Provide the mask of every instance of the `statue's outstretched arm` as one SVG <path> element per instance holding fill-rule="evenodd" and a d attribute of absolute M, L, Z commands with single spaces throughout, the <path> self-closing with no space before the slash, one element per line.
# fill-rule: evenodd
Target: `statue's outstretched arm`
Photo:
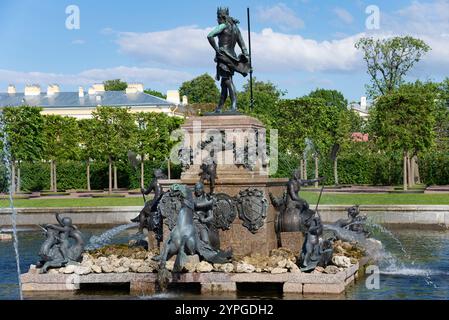
<path fill-rule="evenodd" d="M 61 218 L 59 213 L 56 213 L 55 215 L 56 219 L 60 226 L 64 226 L 64 225 Z"/>
<path fill-rule="evenodd" d="M 157 180 L 155 179 L 154 178 L 146 190 L 142 191 L 145 195 L 147 195 L 153 191 L 155 191 L 157 183 Z"/>

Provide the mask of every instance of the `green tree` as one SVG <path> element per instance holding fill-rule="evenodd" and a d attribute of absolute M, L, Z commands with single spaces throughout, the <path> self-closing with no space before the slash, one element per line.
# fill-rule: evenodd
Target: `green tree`
<path fill-rule="evenodd" d="M 253 77 L 253 109 L 250 111 L 250 103 L 251 99 L 250 88 L 250 82 L 245 83 L 243 87 L 243 91 L 237 94 L 238 108 L 247 114 L 255 117 L 262 121 L 270 129 L 276 122 L 278 115 L 277 104 L 286 92 L 281 90 L 271 82 L 258 81 Z"/>
<path fill-rule="evenodd" d="M 436 147 L 438 152 L 449 152 L 449 78 L 447 78 L 439 84 L 437 89 L 436 112 L 435 116 L 436 118 L 435 133 L 436 131 Z"/>
<path fill-rule="evenodd" d="M 160 92 L 155 90 L 149 89 L 147 89 L 143 91 L 146 92 L 144 93 L 158 97 L 164 99 L 168 98 L 167 97 L 167 96 Z"/>
<path fill-rule="evenodd" d="M 135 124 L 133 115 L 129 112 L 130 108 L 122 108 L 103 106 L 104 107 L 99 107 L 91 113 L 96 122 L 94 126 L 94 134 L 93 139 L 94 147 L 104 159 L 107 159 L 109 166 L 108 176 L 109 178 L 109 193 L 112 193 L 112 167 L 114 164 L 114 189 L 118 188 L 117 175 L 117 168 L 114 162 L 122 158 L 124 158 L 128 151 L 132 150 L 135 146 L 136 132 L 137 128 Z"/>
<path fill-rule="evenodd" d="M 72 117 L 65 117 L 58 115 L 45 115 L 44 120 L 45 126 L 43 131 L 45 144 L 45 158 L 50 161 L 50 189 L 55 192 L 57 191 L 57 161 L 74 160 L 78 157 L 79 145 L 79 129 L 77 120 Z"/>
<path fill-rule="evenodd" d="M 21 178 L 20 177 L 20 165 L 21 161 L 37 161 L 41 159 L 43 154 L 44 144 L 43 133 L 44 121 L 41 114 L 42 108 L 27 106 L 22 106 L 18 107 L 5 107 L 0 115 L 1 120 L 4 124 L 4 129 L 7 136 L 7 141 L 9 152 L 11 167 L 11 189 L 13 192 L 20 191 Z M 0 132 L 2 142 L 4 139 L 4 133 Z M 16 181 L 16 165 L 17 167 L 17 184 Z"/>
<path fill-rule="evenodd" d="M 365 61 L 367 65 L 367 71 L 371 78 L 371 84 L 366 86 L 369 96 L 374 98 L 378 96 L 387 94 L 398 88 L 402 84 L 407 73 L 414 65 L 420 61 L 424 54 L 432 49 L 423 41 L 407 35 L 403 37 L 396 37 L 385 39 L 361 38 L 356 42 L 355 47 L 363 52 Z"/>
<path fill-rule="evenodd" d="M 398 89 L 378 98 L 370 113 L 369 125 L 372 132 L 372 137 L 381 149 L 392 152 L 401 150 L 403 157 L 403 186 L 404 190 L 414 184 L 413 177 L 414 175 L 411 163 L 411 159 L 420 152 L 426 151 L 434 144 L 435 132 L 435 104 L 436 92 L 435 87 L 432 83 L 426 84 L 417 82 L 413 84 L 407 84 L 401 85 Z"/>
<path fill-rule="evenodd" d="M 144 188 L 144 159 L 146 158 L 157 163 L 161 163 L 167 159 L 172 146 L 174 145 L 174 142 L 170 141 L 170 135 L 172 131 L 179 127 L 182 121 L 182 118 L 171 117 L 163 113 L 145 112 L 141 112 L 134 115 L 137 123 L 137 140 L 135 146 L 136 153 L 140 155 L 141 163 L 141 187 Z"/>
<path fill-rule="evenodd" d="M 346 109 L 348 104 L 347 100 L 342 93 L 336 90 L 322 89 L 317 89 L 311 92 L 307 95 L 311 98 L 320 98 L 324 100 L 327 106 L 336 106 L 342 109 Z"/>
<path fill-rule="evenodd" d="M 114 79 L 112 80 L 107 80 L 103 82 L 105 89 L 105 91 L 123 91 L 127 89 L 128 85 L 127 83 L 122 81 L 119 79 Z"/>
<path fill-rule="evenodd" d="M 86 165 L 86 182 L 87 190 L 91 191 L 90 166 L 92 159 L 96 159 L 99 155 L 95 147 L 94 139 L 95 135 L 95 127 L 96 123 L 95 119 L 79 119 L 78 122 L 80 134 L 79 137 L 80 138 L 79 145 L 80 149 L 79 153 L 80 159 L 85 161 Z"/>
<path fill-rule="evenodd" d="M 209 74 L 205 73 L 189 81 L 184 82 L 179 89 L 181 97 L 185 95 L 188 97 L 189 103 L 218 103 L 219 96 L 220 94 L 218 89 L 213 78 Z"/>

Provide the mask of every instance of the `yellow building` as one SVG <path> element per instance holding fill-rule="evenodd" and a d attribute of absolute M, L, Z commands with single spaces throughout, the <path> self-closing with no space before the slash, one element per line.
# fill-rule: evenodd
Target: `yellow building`
<path fill-rule="evenodd" d="M 136 83 L 134 84 L 128 84 L 128 88 L 124 91 L 105 91 L 103 84 L 95 84 L 86 91 L 81 86 L 77 92 L 61 92 L 58 85 L 49 85 L 46 92 L 41 92 L 40 85 L 27 85 L 23 93 L 16 92 L 15 86 L 10 85 L 6 93 L 0 93 L 0 108 L 11 106 L 20 106 L 25 105 L 43 107 L 42 114 L 51 114 L 74 117 L 79 119 L 86 118 L 91 118 L 91 114 L 98 106 L 129 107 L 132 113 L 143 112 L 162 112 L 172 116 L 181 116 L 184 103 L 179 103 L 179 92 L 177 101 L 175 92 L 171 90 L 167 100 L 148 94 L 144 92 L 143 84 Z"/>

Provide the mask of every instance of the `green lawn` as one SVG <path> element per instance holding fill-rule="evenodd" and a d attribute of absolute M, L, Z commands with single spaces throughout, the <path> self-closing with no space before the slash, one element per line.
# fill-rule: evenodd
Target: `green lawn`
<path fill-rule="evenodd" d="M 363 205 L 370 204 L 385 204 L 389 205 L 400 204 L 442 205 L 449 205 L 449 194 L 351 194 L 329 193 L 323 193 L 320 204 L 352 205 L 357 204 Z M 73 198 L 69 199 L 65 198 L 57 199 L 18 199 L 13 202 L 16 207 L 75 207 L 98 206 L 143 206 L 143 199 L 140 197 L 130 197 L 128 198 Z M 313 192 L 301 192 L 300 195 L 308 201 L 312 205 L 316 203 L 319 193 Z M 9 207 L 8 200 L 0 200 L 0 207 Z"/>

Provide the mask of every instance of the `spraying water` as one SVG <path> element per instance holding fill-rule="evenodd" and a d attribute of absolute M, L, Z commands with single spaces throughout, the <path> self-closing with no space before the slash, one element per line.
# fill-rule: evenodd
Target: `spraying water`
<path fill-rule="evenodd" d="M 13 199 L 13 195 L 14 191 L 12 187 L 10 182 L 12 181 L 11 158 L 10 148 L 5 123 L 3 118 L 3 114 L 0 113 L 0 134 L 2 135 L 3 155 L 3 161 L 5 165 L 6 169 L 6 184 L 8 187 L 9 203 L 11 211 L 12 228 L 13 236 L 13 243 L 15 254 L 16 263 L 18 280 L 19 292 L 19 296 L 20 300 L 23 300 L 22 287 L 20 275 L 21 274 L 20 267 L 19 242 L 17 232 L 17 213 L 14 206 Z"/>
<path fill-rule="evenodd" d="M 129 224 L 120 225 L 108 230 L 99 236 L 92 235 L 90 239 L 89 238 L 89 242 L 84 249 L 89 250 L 93 250 L 98 249 L 110 243 L 113 237 L 117 235 L 125 230 L 138 226 L 138 223 L 131 223 Z"/>
<path fill-rule="evenodd" d="M 394 275 L 417 276 L 423 276 L 425 281 L 427 285 L 437 288 L 436 284 L 431 280 L 432 270 L 406 267 L 403 263 L 398 260 L 396 256 L 395 256 L 389 252 L 384 251 L 382 259 L 385 264 L 384 269 L 380 272 L 387 275 Z M 411 261 L 411 265 L 415 265 L 415 261 L 413 260 L 411 256 L 405 248 L 402 243 L 391 231 L 367 218 L 366 225 L 375 231 L 379 231 L 393 240 L 404 255 L 407 260 Z"/>

